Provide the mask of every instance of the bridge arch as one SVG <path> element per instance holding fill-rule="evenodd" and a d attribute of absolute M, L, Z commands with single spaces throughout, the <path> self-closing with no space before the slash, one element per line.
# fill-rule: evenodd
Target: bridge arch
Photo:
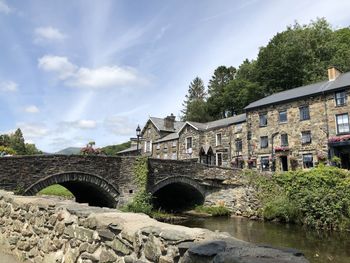
<path fill-rule="evenodd" d="M 167 211 L 182 211 L 187 209 L 192 208 L 196 205 L 200 205 L 204 203 L 205 197 L 205 189 L 199 183 L 187 176 L 170 176 L 167 178 L 162 180 L 153 186 L 150 190 L 151 195 L 152 194 L 154 207 L 163 209 Z"/>
<path fill-rule="evenodd" d="M 39 180 L 35 183 L 29 186 L 24 192 L 25 195 L 34 195 L 43 189 L 51 185 L 55 184 L 59 184 L 63 186 L 73 193 L 75 197 L 77 202 L 83 203 L 87 203 L 90 205 L 104 207 L 109 207 L 113 208 L 117 206 L 118 202 L 119 192 L 114 186 L 100 176 L 92 174 L 76 171 L 67 172 L 59 173 L 51 175 Z"/>

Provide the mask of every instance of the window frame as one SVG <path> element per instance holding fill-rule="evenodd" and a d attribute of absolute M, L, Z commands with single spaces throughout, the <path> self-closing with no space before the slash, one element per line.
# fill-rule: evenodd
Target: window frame
<path fill-rule="evenodd" d="M 280 111 L 279 112 L 279 123 L 287 123 L 288 121 L 288 111 L 286 110 L 282 110 Z M 283 121 L 281 121 L 281 113 L 285 113 L 285 120 Z"/>
<path fill-rule="evenodd" d="M 269 147 L 269 141 L 268 136 L 260 136 L 260 149 L 265 149 Z M 263 141 L 263 137 L 265 139 L 266 137 L 266 146 L 263 147 L 262 143 Z"/>
<path fill-rule="evenodd" d="M 287 133 L 283 133 L 280 135 L 281 147 L 285 147 L 289 146 L 288 134 Z M 284 140 L 281 138 L 285 137 L 286 139 L 286 143 L 283 143 Z"/>
<path fill-rule="evenodd" d="M 220 133 L 216 133 L 216 137 L 215 135 L 216 141 L 216 146 L 221 146 L 222 144 L 222 134 Z"/>
<path fill-rule="evenodd" d="M 311 144 L 312 142 L 312 135 L 311 130 L 306 130 L 308 131 L 302 131 L 301 134 L 301 144 L 304 145 Z M 310 140 L 308 142 L 304 142 L 304 141 L 303 139 L 305 134 L 309 134 Z"/>
<path fill-rule="evenodd" d="M 235 125 L 235 132 L 238 133 L 242 132 L 243 128 L 243 124 L 241 123 L 239 123 Z"/>
<path fill-rule="evenodd" d="M 216 165 L 218 166 L 222 166 L 223 162 L 223 154 L 221 152 L 217 152 L 219 153 L 216 153 Z M 219 156 L 218 158 L 219 154 L 221 156 L 220 159 L 220 164 L 219 161 Z"/>
<path fill-rule="evenodd" d="M 347 104 L 347 94 L 346 90 L 341 90 L 336 92 L 335 92 L 334 96 L 335 102 L 336 107 L 346 106 Z M 337 98 L 337 94 L 341 94 L 339 93 L 344 93 L 344 97 Z M 340 99 L 344 99 L 344 102 L 340 104 L 339 102 L 338 104 L 338 100 L 340 100 Z"/>
<path fill-rule="evenodd" d="M 265 113 L 260 113 L 259 116 L 259 127 L 267 127 L 268 122 L 267 117 L 267 112 L 263 112 Z M 266 118 L 265 119 L 265 124 L 262 124 L 262 117 Z"/>
<path fill-rule="evenodd" d="M 349 134 L 350 133 L 350 129 L 349 114 L 347 113 L 343 113 L 341 114 L 336 114 L 335 117 L 336 127 L 337 135 L 345 134 Z M 343 132 L 339 132 L 339 128 L 338 117 L 343 116 L 345 116 L 343 115 L 347 116 L 348 124 L 348 131 Z"/>
<path fill-rule="evenodd" d="M 306 169 L 312 168 L 314 167 L 313 158 L 313 154 L 311 153 L 307 153 L 302 155 L 303 157 L 302 156 L 303 168 Z M 307 156 L 311 156 L 311 162 L 310 161 L 306 162 L 305 161 L 305 157 Z M 310 165 L 306 165 L 307 163 L 311 163 L 312 164 Z"/>
<path fill-rule="evenodd" d="M 241 139 L 237 139 L 235 140 L 235 144 L 236 152 L 238 153 L 243 151 L 243 140 Z"/>
<path fill-rule="evenodd" d="M 260 163 L 261 171 L 270 171 L 270 161 L 268 156 L 261 156 L 260 159 Z M 264 163 L 267 163 L 267 167 L 263 167 L 263 160 L 267 160 L 268 161 Z"/>
<path fill-rule="evenodd" d="M 300 121 L 310 120 L 311 118 L 310 113 L 310 109 L 309 105 L 303 105 L 305 106 L 300 106 L 299 109 Z M 304 111 L 302 115 L 302 110 L 303 110 L 306 109 L 308 110 L 307 114 L 307 118 L 305 118 L 303 117 L 305 116 Z"/>
<path fill-rule="evenodd" d="M 186 150 L 188 150 L 193 148 L 193 141 L 192 136 L 188 136 L 190 137 L 186 137 Z M 188 147 L 189 145 L 188 141 L 189 142 L 190 139 L 190 146 L 192 147 Z"/>

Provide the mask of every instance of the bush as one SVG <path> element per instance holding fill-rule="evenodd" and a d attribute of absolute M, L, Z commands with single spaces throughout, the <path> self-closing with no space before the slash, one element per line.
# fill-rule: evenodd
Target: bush
<path fill-rule="evenodd" d="M 219 206 L 196 206 L 195 211 L 199 212 L 200 213 L 206 213 L 211 215 L 215 217 L 218 216 L 229 216 L 231 215 L 231 211 L 227 208 L 225 206 L 221 206 L 221 205 Z"/>
<path fill-rule="evenodd" d="M 148 215 L 151 215 L 153 207 L 151 202 L 152 198 L 151 194 L 144 191 L 141 191 L 134 196 L 133 200 L 129 203 L 123 208 L 121 210 L 125 212 L 144 213 Z"/>
<path fill-rule="evenodd" d="M 350 172 L 339 168 L 320 165 L 315 169 L 291 171 L 279 174 L 275 174 L 270 178 L 255 174 L 249 174 L 249 182 L 254 185 L 258 190 L 260 199 L 262 203 L 261 216 L 268 220 L 278 219 L 283 221 L 301 223 L 314 228 L 331 229 L 337 229 L 350 230 Z"/>

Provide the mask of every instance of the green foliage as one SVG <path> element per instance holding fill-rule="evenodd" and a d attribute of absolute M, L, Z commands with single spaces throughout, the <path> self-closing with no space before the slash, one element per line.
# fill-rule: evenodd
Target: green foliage
<path fill-rule="evenodd" d="M 256 60 L 244 60 L 237 70 L 233 67 L 219 66 L 214 72 L 208 86 L 208 97 L 205 103 L 206 107 L 202 103 L 197 105 L 193 105 L 191 111 L 196 112 L 197 108 L 201 114 L 205 108 L 207 114 L 203 121 L 222 118 L 243 112 L 245 106 L 254 101 L 276 92 L 290 89 L 327 79 L 327 68 L 332 65 L 337 67 L 343 71 L 350 71 L 350 27 L 334 30 L 328 22 L 322 18 L 305 25 L 295 24 L 286 28 L 286 30 L 276 34 L 269 42 L 266 46 L 260 48 L 258 55 Z"/>
<path fill-rule="evenodd" d="M 208 119 L 206 103 L 205 101 L 206 97 L 206 93 L 204 85 L 202 80 L 197 76 L 190 84 L 188 89 L 188 93 L 185 97 L 183 104 L 184 109 L 181 111 L 182 115 L 181 119 L 184 121 L 191 121 L 204 122 Z"/>
<path fill-rule="evenodd" d="M 260 215 L 269 220 L 274 219 L 291 222 L 300 223 L 313 228 L 350 230 L 350 172 L 339 168 L 321 165 L 316 168 L 307 170 L 299 170 L 273 175 L 269 178 L 252 172 L 246 173 L 247 178 L 249 183 L 255 186 L 258 190 L 260 199 L 262 203 L 262 207 Z"/>
<path fill-rule="evenodd" d="M 2 152 L 13 155 L 29 155 L 42 154 L 42 152 L 36 148 L 35 144 L 31 144 L 25 143 L 25 142 L 21 129 L 17 129 L 14 134 L 6 134 L 0 135 L 0 147 L 5 147 L 0 152 Z"/>
<path fill-rule="evenodd" d="M 136 183 L 139 189 L 139 190 L 134 196 L 132 201 L 125 206 L 122 211 L 142 213 L 146 214 L 151 215 L 153 207 L 152 202 L 152 195 L 146 191 L 148 176 L 148 158 L 139 156 L 135 161 L 133 169 L 134 171 Z"/>
<path fill-rule="evenodd" d="M 131 141 L 123 143 L 122 144 L 106 146 L 102 148 L 101 147 L 102 152 L 109 156 L 113 156 L 117 155 L 117 153 L 130 147 L 131 145 Z"/>
<path fill-rule="evenodd" d="M 337 156 L 333 156 L 331 160 L 331 162 L 335 164 L 335 165 L 339 167 L 341 164 L 341 158 L 340 158 Z"/>
<path fill-rule="evenodd" d="M 69 198 L 74 198 L 74 195 L 66 188 L 58 184 L 54 184 L 41 190 L 38 194 L 39 195 L 46 195 L 59 196 Z"/>
<path fill-rule="evenodd" d="M 201 206 L 196 206 L 195 209 L 196 212 L 209 214 L 215 217 L 220 216 L 229 216 L 231 215 L 231 211 L 229 209 L 222 205 L 214 206 L 207 206 L 199 205 Z"/>
<path fill-rule="evenodd" d="M 144 213 L 151 216 L 153 207 L 152 204 L 152 198 L 151 194 L 146 192 L 147 191 L 141 191 L 136 194 L 135 195 L 132 201 L 133 202 L 128 203 L 124 208 L 120 209 L 125 212 Z"/>
<path fill-rule="evenodd" d="M 12 148 L 0 145 L 0 156 L 5 155 L 16 155 L 16 153 Z"/>

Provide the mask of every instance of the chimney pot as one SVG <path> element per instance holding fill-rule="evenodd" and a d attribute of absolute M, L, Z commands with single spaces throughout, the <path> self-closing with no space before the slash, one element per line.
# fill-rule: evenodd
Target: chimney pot
<path fill-rule="evenodd" d="M 329 81 L 334 81 L 341 73 L 341 71 L 334 66 L 332 66 L 328 68 L 328 77 Z"/>

